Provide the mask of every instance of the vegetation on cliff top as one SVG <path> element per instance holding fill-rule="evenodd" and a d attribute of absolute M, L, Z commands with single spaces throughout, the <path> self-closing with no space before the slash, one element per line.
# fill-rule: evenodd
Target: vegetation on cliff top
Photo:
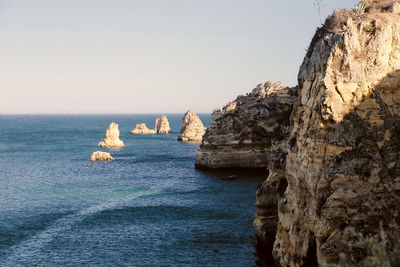
<path fill-rule="evenodd" d="M 395 2 L 398 2 L 398 0 L 361 0 L 356 6 L 353 10 L 345 9 L 335 10 L 331 15 L 327 17 L 324 23 L 321 27 L 317 28 L 316 32 L 307 50 L 306 56 L 308 59 L 311 55 L 315 45 L 317 41 L 321 39 L 324 35 L 328 33 L 335 34 L 343 31 L 347 23 L 347 20 L 350 18 L 354 20 L 361 20 L 363 16 L 370 16 L 372 20 L 378 13 L 389 11 Z M 375 28 L 373 24 L 372 24 L 362 26 L 364 31 L 369 34 L 373 35 L 375 32 Z M 319 14 L 321 17 L 321 5 L 324 0 L 317 0 L 314 2 Z"/>

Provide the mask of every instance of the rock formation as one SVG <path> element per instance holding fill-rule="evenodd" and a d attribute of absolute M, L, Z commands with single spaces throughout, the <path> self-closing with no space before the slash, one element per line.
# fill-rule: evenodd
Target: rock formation
<path fill-rule="evenodd" d="M 133 134 L 137 134 L 141 135 L 146 134 L 156 134 L 156 132 L 157 131 L 148 129 L 145 123 L 140 123 L 142 124 L 136 124 L 136 128 L 129 133 Z"/>
<path fill-rule="evenodd" d="M 109 127 L 106 131 L 105 138 L 97 145 L 100 147 L 105 147 L 109 148 L 116 147 L 123 147 L 124 145 L 123 140 L 122 142 L 119 138 L 120 133 L 118 128 L 118 124 L 117 124 L 113 122 L 109 125 Z"/>
<path fill-rule="evenodd" d="M 108 152 L 96 151 L 97 152 L 93 152 L 91 156 L 91 161 L 113 161 L 114 159 Z"/>
<path fill-rule="evenodd" d="M 172 131 L 170 127 L 169 122 L 166 116 L 165 115 L 161 115 L 163 116 L 158 117 L 155 122 L 155 126 L 154 130 L 155 130 L 157 134 L 168 134 L 172 132 Z"/>
<path fill-rule="evenodd" d="M 273 257 L 280 266 L 314 266 L 327 263 L 338 263 L 342 257 L 350 266 L 361 266 L 367 262 L 375 262 L 377 266 L 385 266 L 382 261 L 391 262 L 394 266 L 398 266 L 400 231 L 400 27 L 400 17 L 393 2 L 384 0 L 374 6 L 356 11 L 342 10 L 334 13 L 316 33 L 300 68 L 298 77 L 299 87 L 299 98 L 291 116 L 290 136 L 281 157 L 271 161 L 268 180 L 257 191 L 257 215 L 255 221 L 255 228 L 259 240 L 264 241 L 264 253 L 273 246 Z M 350 232 L 355 232 L 349 240 Z"/>
<path fill-rule="evenodd" d="M 204 134 L 205 133 L 204 126 L 199 117 L 193 112 L 189 110 L 185 114 L 182 120 L 180 128 L 180 132 L 177 139 L 180 141 L 191 142 L 201 142 Z"/>
<path fill-rule="evenodd" d="M 269 160 L 269 152 L 275 142 L 278 142 L 287 135 L 289 126 L 289 119 L 296 93 L 296 89 L 287 87 L 280 83 L 267 82 L 259 85 L 250 93 L 245 96 L 240 96 L 235 100 L 224 106 L 222 110 L 217 109 L 213 112 L 211 124 L 207 129 L 205 134 L 198 154 L 196 158 L 195 167 L 201 169 L 236 168 L 267 168 Z"/>

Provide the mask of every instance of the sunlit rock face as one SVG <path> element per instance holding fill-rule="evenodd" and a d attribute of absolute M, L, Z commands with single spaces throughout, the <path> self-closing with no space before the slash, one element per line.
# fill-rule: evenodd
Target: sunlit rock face
<path fill-rule="evenodd" d="M 201 142 L 203 136 L 205 132 L 204 126 L 199 117 L 193 112 L 189 110 L 185 114 L 182 120 L 180 128 L 180 132 L 177 139 L 180 141 L 191 142 Z"/>
<path fill-rule="evenodd" d="M 136 124 L 136 128 L 131 131 L 130 133 L 133 134 L 143 135 L 146 134 L 156 134 L 156 132 L 157 131 L 148 129 L 145 123 L 140 123 L 142 124 Z"/>
<path fill-rule="evenodd" d="M 317 32 L 300 69 L 298 77 L 299 87 L 299 98 L 291 116 L 291 129 L 286 151 L 286 161 L 282 164 L 275 164 L 270 168 L 269 177 L 257 194 L 258 217 L 255 224 L 260 240 L 270 227 L 262 222 L 262 217 L 278 216 L 272 255 L 280 266 L 305 266 L 328 263 L 338 263 L 341 254 L 355 267 L 374 256 L 369 242 L 346 241 L 346 229 L 353 228 L 358 233 L 384 246 L 388 255 L 395 255 L 394 249 L 400 239 L 400 35 L 400 17 L 391 6 L 394 1 L 382 1 L 381 6 L 374 7 L 362 15 L 346 10 L 335 12 Z"/>
<path fill-rule="evenodd" d="M 93 152 L 91 156 L 91 161 L 113 161 L 114 159 L 108 152 L 96 151 L 97 152 Z"/>
<path fill-rule="evenodd" d="M 269 152 L 275 142 L 279 142 L 288 134 L 289 124 L 289 119 L 296 93 L 295 88 L 285 87 L 282 83 L 266 82 L 259 85 L 250 93 L 245 96 L 239 96 L 236 100 L 231 102 L 222 108 L 222 110 L 218 109 L 213 112 L 211 124 L 207 129 L 198 154 L 195 163 L 196 168 L 203 169 L 236 168 L 267 168 L 269 160 Z"/>
<path fill-rule="evenodd" d="M 106 131 L 105 138 L 100 142 L 99 142 L 98 146 L 101 147 L 113 148 L 118 147 L 123 147 L 124 145 L 123 140 L 122 142 L 119 138 L 120 133 L 118 128 L 118 124 L 117 124 L 113 122 L 109 125 L 109 127 Z"/>
<path fill-rule="evenodd" d="M 154 130 L 155 130 L 157 134 L 168 134 L 172 132 L 172 131 L 170 127 L 169 122 L 166 116 L 164 114 L 156 119 L 155 126 Z"/>

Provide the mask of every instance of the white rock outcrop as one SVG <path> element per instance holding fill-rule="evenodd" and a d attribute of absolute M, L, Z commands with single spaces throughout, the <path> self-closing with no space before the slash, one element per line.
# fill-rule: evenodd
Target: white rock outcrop
<path fill-rule="evenodd" d="M 91 161 L 113 161 L 114 159 L 108 152 L 96 151 L 97 152 L 93 152 L 91 156 Z"/>
<path fill-rule="evenodd" d="M 204 126 L 200 119 L 195 113 L 190 110 L 185 113 L 185 114 L 182 120 L 180 128 L 180 132 L 177 139 L 180 141 L 191 142 L 201 142 L 203 136 L 205 132 Z"/>
<path fill-rule="evenodd" d="M 155 130 L 157 134 L 168 134 L 172 132 L 172 131 L 170 127 L 169 122 L 166 116 L 165 115 L 161 115 L 163 116 L 158 117 L 155 122 Z"/>
<path fill-rule="evenodd" d="M 118 124 L 117 124 L 113 122 L 109 125 L 109 127 L 106 131 L 105 138 L 100 142 L 99 142 L 98 146 L 101 147 L 113 148 L 114 147 L 124 147 L 124 143 L 119 138 L 120 133 L 118 128 Z"/>
<path fill-rule="evenodd" d="M 148 129 L 145 123 L 140 123 L 142 124 L 136 124 L 136 128 L 131 131 L 130 133 L 133 134 L 143 135 L 146 134 L 156 134 L 156 132 L 157 131 Z"/>

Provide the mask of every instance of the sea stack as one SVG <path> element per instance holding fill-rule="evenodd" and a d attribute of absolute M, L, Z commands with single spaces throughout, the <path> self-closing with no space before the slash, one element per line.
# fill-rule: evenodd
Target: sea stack
<path fill-rule="evenodd" d="M 146 134 L 156 134 L 156 132 L 157 131 L 148 129 L 145 123 L 140 123 L 142 124 L 136 124 L 136 128 L 129 133 L 134 134 L 142 135 Z"/>
<path fill-rule="evenodd" d="M 264 255 L 271 255 L 279 266 L 315 266 L 330 263 L 342 266 L 400 266 L 400 211 L 400 26 L 399 5 L 393 1 L 379 1 L 375 6 L 371 0 L 369 5 L 358 6 L 354 11 L 346 10 L 335 11 L 317 31 L 309 47 L 298 74 L 299 98 L 291 116 L 291 128 L 286 150 L 271 166 L 268 179 L 257 191 L 257 212 L 255 226 L 258 239 L 264 242 Z M 274 227 L 271 217 L 276 219 Z M 270 231 L 275 227 L 275 235 Z"/>
<path fill-rule="evenodd" d="M 165 115 L 161 115 L 163 116 L 158 117 L 155 122 L 155 126 L 154 131 L 158 134 L 168 134 L 172 132 L 172 131 L 170 127 L 169 122 L 166 116 Z"/>
<path fill-rule="evenodd" d="M 98 146 L 101 147 L 111 148 L 116 147 L 123 147 L 124 145 L 123 140 L 122 142 L 119 138 L 120 133 L 118 128 L 118 124 L 117 124 L 113 122 L 109 125 L 109 127 L 106 131 L 105 138 L 100 142 L 99 142 Z"/>
<path fill-rule="evenodd" d="M 185 114 L 182 120 L 180 128 L 180 132 L 177 139 L 178 141 L 193 142 L 201 142 L 204 134 L 205 133 L 204 126 L 200 119 L 195 113 L 190 110 L 185 113 Z"/>
<path fill-rule="evenodd" d="M 93 152 L 91 156 L 91 161 L 113 161 L 114 159 L 108 152 L 96 151 L 97 152 Z"/>
<path fill-rule="evenodd" d="M 249 168 L 266 169 L 268 166 L 270 150 L 274 143 L 282 139 L 288 134 L 290 117 L 295 97 L 297 92 L 295 88 L 290 88 L 280 83 L 266 82 L 259 85 L 250 93 L 245 96 L 239 96 L 221 109 L 217 109 L 213 112 L 211 123 L 206 131 L 195 162 L 195 167 L 199 169 L 242 168 Z"/>

